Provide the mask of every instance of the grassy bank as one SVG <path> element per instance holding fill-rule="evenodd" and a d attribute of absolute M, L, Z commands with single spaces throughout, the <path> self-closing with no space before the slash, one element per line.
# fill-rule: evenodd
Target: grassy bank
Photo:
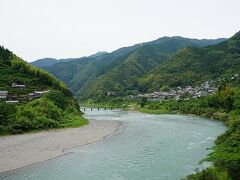
<path fill-rule="evenodd" d="M 76 128 L 89 124 L 89 121 L 85 118 L 82 116 L 71 115 L 66 119 L 64 120 L 62 124 L 61 123 L 58 127 L 52 128 L 48 128 L 48 127 L 41 129 L 35 129 L 27 130 L 23 132 L 20 133 L 35 133 L 43 131 L 56 129 L 69 128 Z M 2 131 L 0 134 L 0 136 L 5 136 L 14 134 L 16 133 L 12 133 L 8 131 Z"/>
<path fill-rule="evenodd" d="M 85 118 L 82 116 L 72 115 L 68 117 L 59 127 L 60 128 L 76 128 L 81 126 L 86 125 L 90 122 Z"/>

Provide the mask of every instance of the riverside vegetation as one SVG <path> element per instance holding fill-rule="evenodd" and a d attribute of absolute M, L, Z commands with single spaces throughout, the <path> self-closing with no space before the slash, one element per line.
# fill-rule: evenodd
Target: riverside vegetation
<path fill-rule="evenodd" d="M 0 135 L 22 133 L 28 131 L 51 128 L 68 127 L 76 127 L 87 123 L 87 120 L 82 117 L 82 113 L 79 109 L 78 101 L 74 98 L 72 94 L 64 84 L 46 72 L 30 65 L 18 57 L 8 50 L 0 46 L 0 90 L 9 91 L 8 98 L 10 100 L 19 100 L 19 103 L 11 104 L 6 103 L 5 99 L 0 99 Z M 51 91 L 40 98 L 32 100 L 31 101 L 27 98 L 27 94 L 35 90 L 43 90 L 47 89 Z M 26 88 L 12 88 L 11 83 L 17 83 L 26 84 Z"/>

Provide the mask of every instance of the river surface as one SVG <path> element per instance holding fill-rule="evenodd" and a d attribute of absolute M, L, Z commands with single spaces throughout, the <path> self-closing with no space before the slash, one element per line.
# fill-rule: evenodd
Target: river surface
<path fill-rule="evenodd" d="M 117 120 L 122 122 L 122 125 L 116 133 L 96 143 L 86 145 L 69 150 L 69 154 L 63 156 L 14 171 L 3 175 L 0 179 L 27 180 L 29 179 L 34 180 L 171 180 L 180 179 L 193 172 L 197 168 L 201 169 L 209 164 L 197 164 L 212 150 L 208 150 L 213 146 L 213 143 L 217 136 L 224 132 L 226 128 L 221 122 L 195 117 L 176 115 L 152 115 L 135 112 L 127 112 L 119 110 L 107 111 L 95 111 L 86 111 L 85 117 L 91 120 Z"/>

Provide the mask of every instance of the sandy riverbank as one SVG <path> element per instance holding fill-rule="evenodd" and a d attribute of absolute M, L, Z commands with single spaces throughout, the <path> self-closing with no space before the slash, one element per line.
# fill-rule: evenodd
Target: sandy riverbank
<path fill-rule="evenodd" d="M 65 154 L 66 152 L 65 150 L 78 146 L 95 142 L 103 139 L 107 136 L 113 133 L 117 130 L 120 125 L 120 123 L 116 121 L 90 121 L 89 125 L 77 128 L 68 129 L 64 129 L 45 131 L 35 133 L 19 135 L 14 135 L 10 136 L 0 137 L 0 173 L 3 172 L 19 168 L 26 166 L 46 160 Z"/>

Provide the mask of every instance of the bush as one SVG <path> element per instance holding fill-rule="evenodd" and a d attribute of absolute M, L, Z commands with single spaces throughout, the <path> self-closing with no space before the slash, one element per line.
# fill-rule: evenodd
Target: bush
<path fill-rule="evenodd" d="M 3 135 L 8 133 L 9 131 L 9 130 L 8 126 L 4 126 L 0 125 L 0 135 Z"/>
<path fill-rule="evenodd" d="M 68 98 L 66 97 L 65 96 L 61 91 L 55 90 L 53 91 L 51 91 L 51 92 L 44 95 L 44 97 L 48 99 L 53 102 L 56 106 L 62 109 L 66 109 L 66 108 L 68 105 Z"/>
<path fill-rule="evenodd" d="M 5 125 L 5 126 L 10 124 L 10 122 L 11 124 L 13 120 L 12 115 L 15 113 L 16 109 L 14 105 L 8 104 L 3 101 L 0 100 L 0 125 Z"/>
<path fill-rule="evenodd" d="M 240 176 L 240 120 L 234 120 L 228 130 L 216 140 L 216 145 L 213 152 L 208 156 L 207 160 L 213 162 L 215 166 L 222 168 L 227 170 L 228 173 L 232 179 L 238 179 Z"/>
<path fill-rule="evenodd" d="M 215 167 L 212 167 L 208 168 L 200 172 L 198 172 L 195 174 L 187 176 L 186 180 L 227 180 L 229 179 L 226 171 L 219 169 Z"/>
<path fill-rule="evenodd" d="M 227 113 L 215 112 L 214 114 L 213 112 L 212 118 L 218 120 L 224 121 L 224 122 L 228 120 L 229 119 L 229 115 Z"/>
<path fill-rule="evenodd" d="M 25 131 L 35 129 L 49 128 L 56 127 L 58 126 L 62 116 L 62 110 L 59 108 L 52 102 L 46 98 L 42 98 L 42 99 L 35 100 L 31 102 L 26 105 L 19 106 L 16 113 L 16 120 L 12 127 L 14 131 L 19 130 Z"/>

